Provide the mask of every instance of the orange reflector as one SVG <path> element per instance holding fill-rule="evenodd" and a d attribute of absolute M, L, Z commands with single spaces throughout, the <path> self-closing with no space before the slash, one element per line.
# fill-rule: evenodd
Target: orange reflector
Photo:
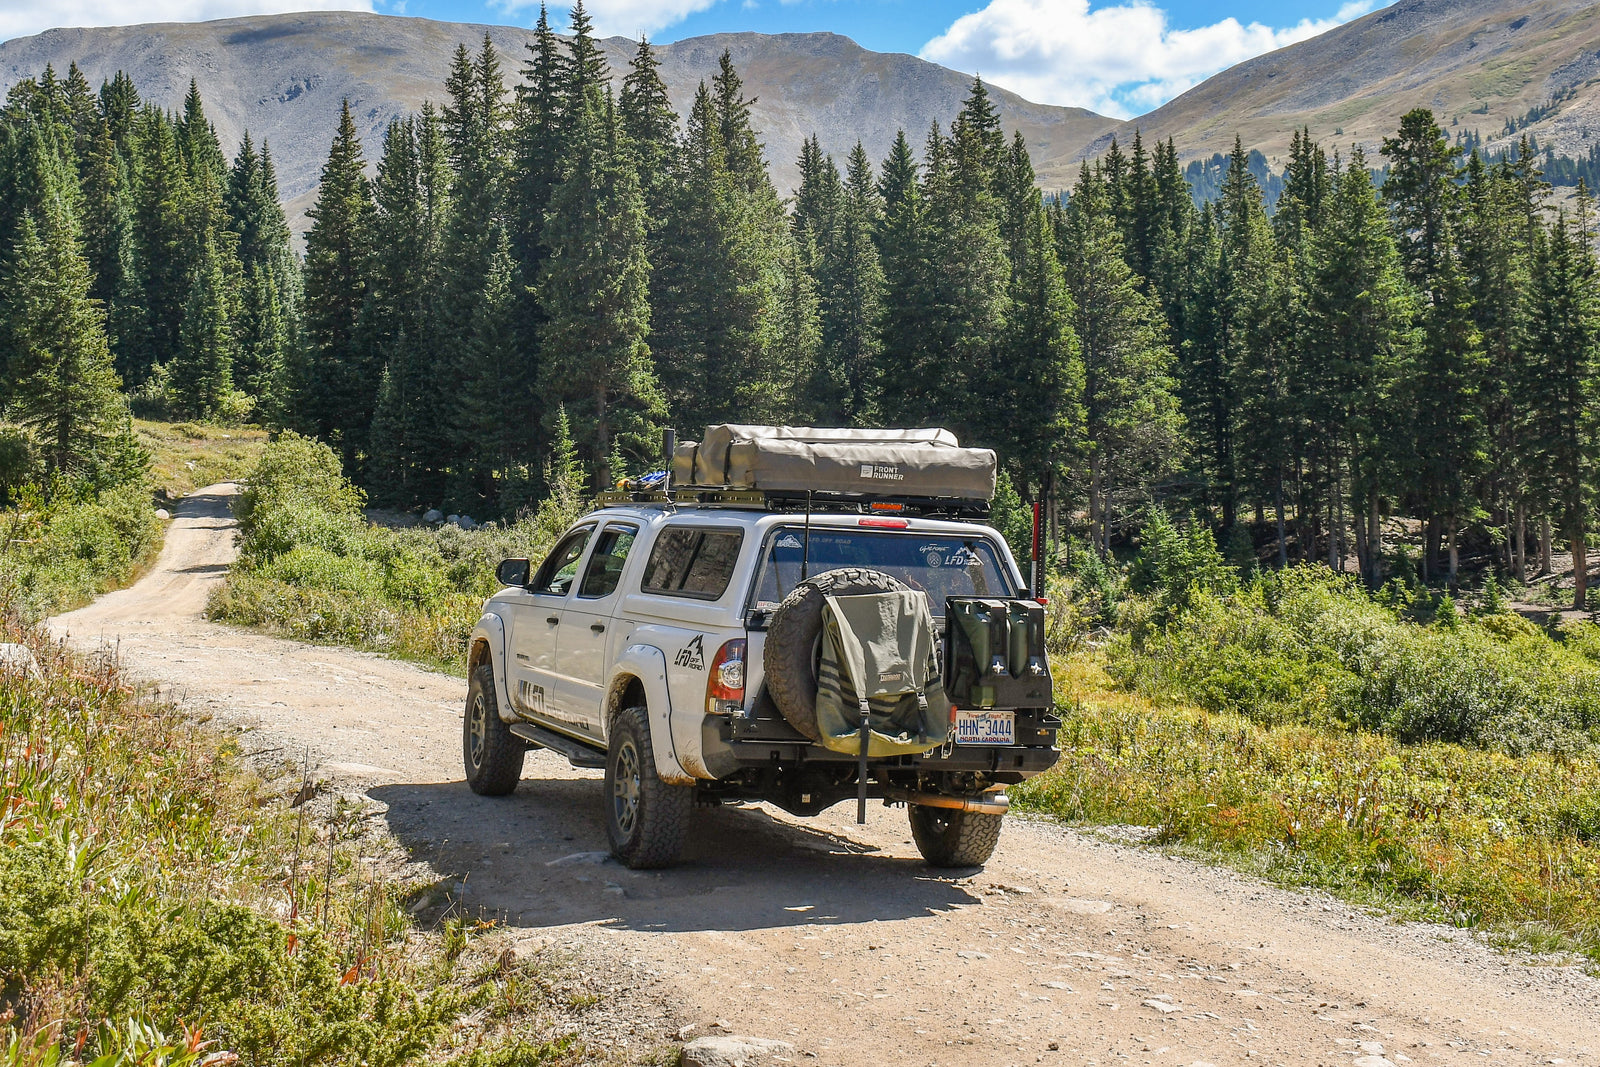
<path fill-rule="evenodd" d="M 859 526 L 866 527 L 891 528 L 909 528 L 909 520 L 905 519 L 879 518 L 863 518 L 857 521 Z"/>

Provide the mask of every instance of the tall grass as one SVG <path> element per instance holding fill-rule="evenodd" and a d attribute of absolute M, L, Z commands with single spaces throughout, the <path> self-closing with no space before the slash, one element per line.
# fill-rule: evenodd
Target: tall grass
<path fill-rule="evenodd" d="M 237 509 L 241 522 L 240 559 L 208 607 L 212 619 L 262 627 L 297 639 L 335 642 L 396 655 L 458 672 L 464 670 L 466 643 L 484 600 L 498 589 L 494 568 L 504 557 L 540 557 L 582 510 L 572 495 L 555 496 L 534 512 L 509 525 L 466 531 L 454 526 L 396 529 L 366 523 L 361 514 L 362 495 L 342 477 L 336 456 L 324 444 L 287 433 L 264 450 Z"/>
<path fill-rule="evenodd" d="M 0 620 L 0 640 L 22 642 L 41 660 L 41 672 L 0 667 L 0 1066 L 20 1067 L 76 1061 L 197 1067 L 233 1059 L 250 1065 L 405 1064 L 469 1053 L 483 1033 L 463 1021 L 495 999 L 501 976 L 493 970 L 472 975 L 441 940 L 420 936 L 402 910 L 400 893 L 338 823 L 323 824 L 265 788 L 218 736 L 184 719 L 179 710 L 135 691 L 111 662 L 81 660 L 15 620 Z M 562 1057 L 561 1046 L 522 1046 L 528 1064 Z"/>
<path fill-rule="evenodd" d="M 1012 791 L 1019 808 L 1092 824 L 1134 824 L 1158 828 L 1158 843 L 1198 845 L 1287 882 L 1313 885 L 1459 925 L 1554 935 L 1550 940 L 1600 961 L 1600 769 L 1593 759 L 1546 753 L 1518 755 L 1441 742 L 1408 744 L 1382 734 L 1255 721 L 1240 715 L 1154 702 L 1118 686 L 1095 653 L 1081 653 L 1058 663 L 1058 685 L 1063 704 L 1062 759 L 1056 768 Z"/>

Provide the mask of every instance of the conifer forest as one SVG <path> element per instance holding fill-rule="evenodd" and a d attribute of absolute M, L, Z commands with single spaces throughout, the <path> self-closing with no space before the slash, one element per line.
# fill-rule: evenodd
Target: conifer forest
<path fill-rule="evenodd" d="M 1008 136 L 981 79 L 949 122 L 902 133 L 885 159 L 829 157 L 810 139 L 792 196 L 775 189 L 739 73 L 725 52 L 682 115 L 675 113 L 646 40 L 623 72 L 607 69 L 580 3 L 563 38 L 542 14 L 526 56 L 461 45 L 436 103 L 390 125 L 370 159 L 346 104 L 300 251 L 279 202 L 270 145 L 245 138 L 229 161 L 194 86 L 179 113 L 149 105 L 125 75 L 93 88 L 75 66 L 15 85 L 0 114 L 0 493 L 26 480 L 113 478 L 133 414 L 258 423 L 322 438 L 374 504 L 509 517 L 547 496 L 551 454 L 572 446 L 594 488 L 658 467 L 660 427 L 694 437 L 707 422 L 949 426 L 965 443 L 995 448 L 1016 497 L 1048 500 L 1053 531 L 1108 553 L 1158 508 L 1200 516 L 1267 567 L 1321 560 L 1379 587 L 1402 566 L 1433 582 L 1453 581 L 1467 554 L 1523 581 L 1570 545 L 1579 604 L 1585 602 L 1585 548 L 1600 491 L 1600 330 L 1593 206 L 1583 186 L 1555 207 L 1532 150 L 1490 160 L 1453 142 L 1427 109 L 1409 112 L 1376 157 L 1297 134 L 1271 210 L 1241 146 L 1199 204 L 1173 143 L 1114 145 L 1066 190 L 1040 192 L 1021 136 Z M 1398 519 L 1421 551 L 1397 550 Z"/>

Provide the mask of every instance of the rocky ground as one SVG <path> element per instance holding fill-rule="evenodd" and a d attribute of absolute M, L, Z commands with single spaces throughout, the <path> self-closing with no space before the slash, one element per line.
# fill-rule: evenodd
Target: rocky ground
<path fill-rule="evenodd" d="M 231 484 L 204 489 L 181 505 L 159 562 L 143 581 L 51 624 L 76 645 L 114 649 L 130 666 L 223 727 L 240 730 L 245 751 L 262 763 L 302 763 L 343 818 L 361 819 L 440 889 L 417 900 L 420 915 L 452 907 L 499 921 L 494 947 L 549 955 L 571 979 L 571 1027 L 621 1060 L 659 1055 L 664 1043 L 689 1043 L 692 1064 L 784 1062 L 838 1065 L 1175 1064 L 1591 1064 L 1600 1062 L 1600 985 L 1566 962 L 1503 955 L 1453 929 L 1397 924 L 1321 896 L 1280 890 L 1238 874 L 1048 823 L 1013 819 L 986 869 L 933 872 L 918 859 L 901 809 L 876 808 L 859 828 L 846 806 L 807 821 L 758 805 L 703 810 L 682 866 L 663 872 L 629 872 L 606 857 L 598 776 L 543 752 L 530 754 L 521 786 L 510 798 L 482 799 L 466 790 L 459 765 L 462 680 L 348 649 L 302 645 L 210 623 L 201 616 L 207 595 L 233 559 Z"/>

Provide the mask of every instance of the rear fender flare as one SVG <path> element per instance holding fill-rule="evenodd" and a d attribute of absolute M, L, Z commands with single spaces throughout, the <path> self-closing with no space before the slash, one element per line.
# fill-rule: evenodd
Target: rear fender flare
<path fill-rule="evenodd" d="M 645 644 L 633 644 L 624 648 L 613 666 L 607 689 L 605 728 L 609 740 L 613 715 L 621 706 L 627 690 L 636 680 L 644 691 L 650 728 L 653 754 L 658 775 L 666 784 L 679 785 L 694 784 L 695 776 L 685 769 L 676 752 L 671 725 L 673 711 L 668 687 L 666 657 L 660 649 Z"/>
<path fill-rule="evenodd" d="M 510 701 L 508 675 L 505 664 L 505 638 L 504 623 L 501 617 L 491 612 L 485 612 L 475 626 L 469 644 L 468 672 L 485 662 L 490 662 L 495 680 L 496 694 L 500 718 L 507 723 L 519 721 Z M 487 657 L 483 655 L 482 649 L 487 650 Z"/>

